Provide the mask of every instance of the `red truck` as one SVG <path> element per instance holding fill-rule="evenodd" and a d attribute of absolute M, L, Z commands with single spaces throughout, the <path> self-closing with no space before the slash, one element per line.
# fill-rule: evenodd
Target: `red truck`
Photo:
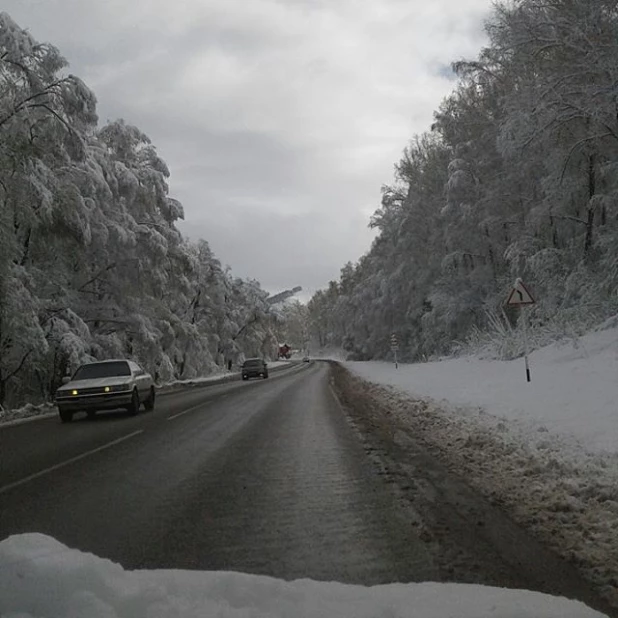
<path fill-rule="evenodd" d="M 279 345 L 278 354 L 278 358 L 281 359 L 290 359 L 292 350 L 291 349 L 287 344 L 282 344 L 284 345 Z"/>

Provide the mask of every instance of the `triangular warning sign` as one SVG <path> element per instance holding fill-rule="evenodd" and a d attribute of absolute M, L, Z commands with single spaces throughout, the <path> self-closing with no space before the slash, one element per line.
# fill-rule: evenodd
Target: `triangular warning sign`
<path fill-rule="evenodd" d="M 531 305 L 536 303 L 529 291 L 521 280 L 522 279 L 518 279 L 515 283 L 514 287 L 507 301 L 507 305 Z"/>

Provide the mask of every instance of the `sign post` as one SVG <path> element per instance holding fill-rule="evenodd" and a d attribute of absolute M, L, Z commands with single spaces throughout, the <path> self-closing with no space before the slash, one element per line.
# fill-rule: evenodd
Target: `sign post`
<path fill-rule="evenodd" d="M 393 333 L 390 340 L 391 344 L 391 349 L 393 353 L 394 359 L 395 367 L 398 368 L 398 365 L 397 352 L 399 348 L 398 344 L 398 340 L 396 335 L 397 334 Z"/>
<path fill-rule="evenodd" d="M 507 301 L 507 305 L 523 307 L 530 306 L 535 304 L 535 300 L 520 278 L 517 278 Z M 526 378 L 527 382 L 531 382 L 531 378 L 528 355 L 529 355 L 528 337 L 527 330 L 527 317 L 524 311 L 522 309 L 521 316 L 523 324 L 525 368 L 526 372 Z"/>
<path fill-rule="evenodd" d="M 525 360 L 525 366 L 526 376 L 527 382 L 531 382 L 531 377 L 529 365 L 528 351 L 529 349 L 528 343 L 527 328 L 527 317 L 525 311 L 522 311 L 523 330 L 524 338 Z"/>

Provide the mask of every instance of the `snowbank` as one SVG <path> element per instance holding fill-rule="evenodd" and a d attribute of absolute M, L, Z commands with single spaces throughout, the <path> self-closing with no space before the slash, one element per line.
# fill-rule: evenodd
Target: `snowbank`
<path fill-rule="evenodd" d="M 203 377 L 180 380 L 175 380 L 158 385 L 158 389 L 160 392 L 164 392 L 190 386 L 206 386 L 215 383 L 221 383 L 240 378 L 240 372 L 225 372 Z"/>
<path fill-rule="evenodd" d="M 194 378 L 182 380 L 175 380 L 161 385 L 161 387 L 194 385 L 198 385 L 215 381 L 219 381 L 231 378 L 240 378 L 240 371 L 232 371 L 234 372 L 223 371 L 223 372 L 204 377 Z M 281 368 L 291 364 L 291 361 L 268 361 L 267 364 L 269 368 Z"/>
<path fill-rule="evenodd" d="M 57 409 L 53 404 L 49 403 L 36 405 L 32 404 L 27 404 L 21 408 L 11 409 L 5 409 L 0 406 L 0 425 L 10 423 L 12 424 L 21 421 L 25 421 L 31 419 L 51 416 L 57 414 Z"/>
<path fill-rule="evenodd" d="M 480 407 L 492 414 L 536 429 L 543 427 L 553 432 L 576 438 L 586 450 L 597 452 L 618 450 L 618 328 L 592 333 L 567 343 L 555 344 L 534 352 L 530 358 L 532 382 L 526 383 L 523 359 L 511 361 L 494 361 L 468 357 L 410 365 L 400 365 L 397 370 L 391 362 L 349 362 L 344 365 L 363 378 L 377 383 L 394 386 L 417 397 L 427 397 L 439 402 L 444 400 L 462 407 Z"/>
<path fill-rule="evenodd" d="M 293 358 L 289 360 L 268 361 L 267 364 L 269 368 L 275 368 L 284 367 L 291 364 L 293 361 L 297 361 L 300 360 L 300 356 L 299 358 Z"/>
<path fill-rule="evenodd" d="M 125 571 L 118 564 L 70 549 L 51 538 L 40 534 L 25 534 L 8 538 L 0 543 L 0 614 L 5 618 L 118 618 L 122 617 L 141 618 L 280 618 L 293 616 L 299 618 L 444 618 L 451 615 L 460 618 L 601 618 L 601 614 L 580 603 L 537 593 L 458 584 L 395 584 L 368 588 L 357 586 L 301 580 L 288 582 L 265 577 L 226 572 L 152 571 Z"/>
<path fill-rule="evenodd" d="M 36 418 L 47 418 L 57 415 L 57 408 L 52 402 L 38 405 L 28 404 L 20 408 L 12 409 L 5 409 L 0 406 L 0 425 L 22 421 L 33 420 Z M 196 387 L 213 385 L 241 379 L 240 378 L 240 372 L 226 372 L 204 377 L 181 380 L 175 380 L 158 386 L 158 392 L 161 394 L 189 387 Z M 282 369 L 291 364 L 291 361 L 273 361 L 268 363 L 268 367 L 272 370 L 277 370 Z"/>
<path fill-rule="evenodd" d="M 340 348 L 324 348 L 315 353 L 315 358 L 319 360 L 331 360 L 340 362 L 345 361 L 348 356 L 349 356 L 349 352 L 344 351 Z"/>
<path fill-rule="evenodd" d="M 523 359 L 512 361 L 493 361 L 470 357 L 395 367 L 391 362 L 348 362 L 343 364 L 355 374 L 381 388 L 377 394 L 391 412 L 393 419 L 437 452 L 444 461 L 493 502 L 500 505 L 517 521 L 578 567 L 607 599 L 618 606 L 618 414 L 618 327 L 592 333 L 567 343 L 554 344 L 531 354 L 532 383 L 526 383 Z"/>
<path fill-rule="evenodd" d="M 207 386 L 211 384 L 223 383 L 240 379 L 241 375 L 241 371 L 225 372 L 220 373 L 204 377 L 194 378 L 182 380 L 176 380 L 160 385 L 159 390 L 165 392 L 172 390 L 176 390 L 179 388 L 188 387 Z M 282 369 L 293 363 L 287 360 L 285 361 L 271 361 L 267 362 L 269 369 L 274 370 Z"/>

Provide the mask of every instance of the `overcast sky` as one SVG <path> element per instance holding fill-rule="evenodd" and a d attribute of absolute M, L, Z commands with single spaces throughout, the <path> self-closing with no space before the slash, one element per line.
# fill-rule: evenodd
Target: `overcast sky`
<path fill-rule="evenodd" d="M 122 117 L 148 134 L 172 172 L 170 193 L 184 203 L 186 219 L 179 227 L 190 237 L 204 237 L 224 264 L 229 264 L 237 276 L 257 278 L 269 292 L 302 285 L 306 295 L 335 279 L 346 260 L 355 261 L 369 249 L 373 234 L 367 227 L 369 216 L 379 205 L 381 185 L 392 181 L 394 165 L 411 136 L 429 129 L 433 111 L 454 86 L 449 64 L 455 59 L 475 57 L 485 41 L 482 24 L 490 9 L 490 0 L 3 0 L 2 7 L 20 26 L 28 28 L 37 40 L 54 43 L 71 63 L 71 71 L 83 79 L 97 94 L 101 122 Z"/>

